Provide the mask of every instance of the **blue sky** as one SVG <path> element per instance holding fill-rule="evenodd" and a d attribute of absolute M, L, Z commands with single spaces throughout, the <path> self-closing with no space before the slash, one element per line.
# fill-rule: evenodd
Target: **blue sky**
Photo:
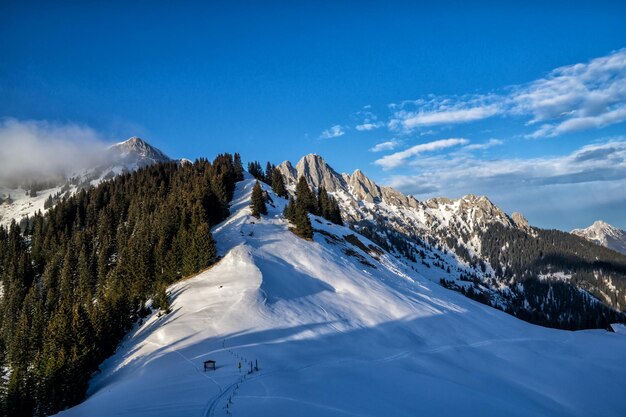
<path fill-rule="evenodd" d="M 626 50 L 626 2 L 527 2 L 505 5 L 500 2 L 375 2 L 257 3 L 160 2 L 40 3 L 3 1 L 0 7 L 0 139 L 9 142 L 15 124 L 63 134 L 64 128 L 85 135 L 85 140 L 118 141 L 137 134 L 173 157 L 193 158 L 237 151 L 247 160 L 295 161 L 310 152 L 321 154 L 339 171 L 351 172 L 358 167 L 379 183 L 392 185 L 421 199 L 436 196 L 457 197 L 467 193 L 486 194 L 507 212 L 520 211 L 535 225 L 565 229 L 584 226 L 599 218 L 626 229 Z"/>

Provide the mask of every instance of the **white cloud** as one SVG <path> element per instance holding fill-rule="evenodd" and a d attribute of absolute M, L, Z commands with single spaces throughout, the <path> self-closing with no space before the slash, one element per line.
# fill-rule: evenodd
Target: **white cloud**
<path fill-rule="evenodd" d="M 399 167 L 407 163 L 407 159 L 417 156 L 422 153 L 426 152 L 430 152 L 469 143 L 468 139 L 458 138 L 449 138 L 413 146 L 403 151 L 388 155 L 385 156 L 375 161 L 376 164 L 382 167 L 386 170 Z"/>
<path fill-rule="evenodd" d="M 428 98 L 388 105 L 393 114 L 386 125 L 392 130 L 409 132 L 434 126 L 446 126 L 483 120 L 494 116 L 527 118 L 526 125 L 542 124 L 539 128 L 526 136 L 534 138 L 559 135 L 571 132 L 603 127 L 626 121 L 626 48 L 605 56 L 593 59 L 588 62 L 565 66 L 553 70 L 544 77 L 526 84 L 504 87 L 500 93 L 496 93 L 460 96 L 430 96 Z"/>
<path fill-rule="evenodd" d="M 389 184 L 406 192 L 413 193 L 412 188 L 414 183 L 420 187 L 424 184 L 430 184 L 438 190 L 443 190 L 449 195 L 473 193 L 483 193 L 496 195 L 506 192 L 523 193 L 525 189 L 536 189 L 550 187 L 557 185 L 586 184 L 609 181 L 626 181 L 626 139 L 618 139 L 584 146 L 569 154 L 562 156 L 524 159 L 520 158 L 513 158 L 490 160 L 482 160 L 466 155 L 455 155 L 433 156 L 417 159 L 414 164 L 417 174 L 405 176 L 392 176 L 389 180 Z M 626 188 L 621 194 L 626 198 Z"/>
<path fill-rule="evenodd" d="M 323 131 L 320 137 L 324 139 L 327 139 L 339 137 L 345 134 L 345 132 L 342 126 L 340 125 L 335 125 L 331 127 L 330 128 Z"/>
<path fill-rule="evenodd" d="M 465 146 L 463 149 L 468 150 L 483 150 L 488 149 L 492 147 L 502 145 L 503 143 L 504 142 L 498 139 L 490 139 L 490 140 L 484 143 L 478 144 L 473 144 Z"/>
<path fill-rule="evenodd" d="M 402 143 L 394 138 L 393 140 L 379 143 L 377 144 L 373 147 L 369 149 L 372 152 L 378 152 L 392 150 L 394 149 Z"/>
<path fill-rule="evenodd" d="M 574 117 L 569 118 L 555 125 L 547 124 L 543 125 L 529 136 L 533 138 L 546 137 L 552 137 L 566 133 L 604 127 L 613 124 L 621 122 L 626 120 L 626 105 L 596 116 Z"/>
<path fill-rule="evenodd" d="M 496 115 L 500 110 L 495 104 L 482 107 L 475 107 L 463 109 L 457 109 L 438 111 L 422 112 L 406 115 L 402 122 L 403 127 L 410 130 L 419 127 L 424 126 L 443 125 L 468 122 L 484 119 Z"/>
<path fill-rule="evenodd" d="M 22 182 L 30 178 L 52 175 L 63 175 L 75 169 L 94 166 L 95 162 L 104 156 L 105 141 L 99 133 L 89 127 L 72 123 L 54 123 L 43 121 L 22 121 L 10 118 L 0 121 L 0 181 Z"/>
<path fill-rule="evenodd" d="M 376 129 L 384 126 L 385 124 L 382 122 L 373 122 L 375 123 L 369 122 L 365 122 L 365 123 L 354 126 L 357 131 L 368 131 Z"/>
<path fill-rule="evenodd" d="M 369 131 L 380 128 L 385 126 L 384 122 L 378 120 L 378 116 L 371 111 L 372 106 L 370 105 L 365 106 L 353 116 L 358 121 L 355 127 L 356 131 Z"/>

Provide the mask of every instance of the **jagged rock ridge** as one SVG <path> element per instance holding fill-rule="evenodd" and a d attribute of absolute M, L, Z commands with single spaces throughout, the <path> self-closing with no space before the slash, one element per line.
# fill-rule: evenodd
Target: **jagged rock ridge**
<path fill-rule="evenodd" d="M 340 205 L 343 219 L 351 227 L 410 264 L 412 268 L 436 281 L 440 281 L 450 288 L 460 291 L 489 304 L 507 310 L 514 308 L 527 311 L 531 319 L 531 310 L 550 304 L 553 291 L 534 297 L 537 304 L 530 306 L 525 300 L 525 280 L 531 278 L 548 283 L 559 281 L 569 286 L 569 279 L 576 275 L 577 289 L 568 289 L 568 297 L 576 297 L 579 290 L 589 294 L 583 303 L 604 303 L 621 310 L 626 306 L 626 274 L 600 268 L 586 267 L 578 270 L 580 252 L 563 245 L 557 249 L 575 260 L 573 266 L 558 260 L 553 264 L 538 247 L 546 247 L 545 252 L 552 251 L 553 242 L 559 242 L 568 236 L 565 232 L 555 237 L 551 231 L 533 228 L 521 213 L 506 214 L 485 196 L 467 195 L 457 199 L 443 197 L 420 201 L 391 188 L 378 185 L 358 169 L 352 174 L 339 174 L 318 155 L 306 155 L 294 167 L 288 160 L 278 166 L 292 192 L 299 177 L 304 176 L 312 187 L 323 186 L 336 197 Z M 593 248 L 586 246 L 583 252 L 588 259 L 596 259 Z M 604 259 L 613 259 L 609 252 L 597 254 Z M 553 311 L 546 315 L 555 314 L 559 307 L 552 305 Z M 536 256 L 536 264 L 532 263 L 530 256 Z M 566 318 L 561 318 L 559 324 L 567 322 Z M 626 266 L 626 258 L 617 261 L 622 262 Z"/>

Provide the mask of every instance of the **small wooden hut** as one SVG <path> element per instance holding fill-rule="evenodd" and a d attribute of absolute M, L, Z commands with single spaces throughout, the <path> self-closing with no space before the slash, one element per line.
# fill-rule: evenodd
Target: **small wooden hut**
<path fill-rule="evenodd" d="M 204 369 L 205 373 L 207 370 L 216 370 L 216 361 L 214 360 L 208 360 L 204 361 Z"/>

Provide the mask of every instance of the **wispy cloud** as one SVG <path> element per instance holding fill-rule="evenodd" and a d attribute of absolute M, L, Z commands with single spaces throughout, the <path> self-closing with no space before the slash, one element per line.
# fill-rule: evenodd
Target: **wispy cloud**
<path fill-rule="evenodd" d="M 7 182 L 23 182 L 30 178 L 38 178 L 42 176 L 67 174 L 74 170 L 94 166 L 95 162 L 104 157 L 105 141 L 101 134 L 87 126 L 71 123 L 57 123 L 29 120 L 25 121 L 9 118 L 0 121 L 0 181 Z"/>
<path fill-rule="evenodd" d="M 435 126 L 448 126 L 456 124 L 473 122 L 497 116 L 506 117 L 520 117 L 526 120 L 524 128 L 538 124 L 540 127 L 526 135 L 533 138 L 556 136 L 571 132 L 599 128 L 626 121 L 626 48 L 605 56 L 593 59 L 588 62 L 565 66 L 553 70 L 545 76 L 526 84 L 503 87 L 501 92 L 495 93 L 459 96 L 435 96 L 389 105 L 393 113 L 389 119 L 388 125 L 391 130 L 409 132 Z"/>
<path fill-rule="evenodd" d="M 369 131 L 380 128 L 385 126 L 385 123 L 379 120 L 377 115 L 371 111 L 371 105 L 363 106 L 363 109 L 357 112 L 354 118 L 358 121 L 355 127 L 356 131 Z"/>
<path fill-rule="evenodd" d="M 339 137 L 345 134 L 345 132 L 344 128 L 340 125 L 335 125 L 327 129 L 322 132 L 320 137 L 324 139 L 327 139 Z"/>
<path fill-rule="evenodd" d="M 439 150 L 469 143 L 468 139 L 460 138 L 449 138 L 413 146 L 405 150 L 393 154 L 387 155 L 375 161 L 375 163 L 386 170 L 398 167 L 404 165 L 412 158 L 426 152 L 431 152 Z"/>
<path fill-rule="evenodd" d="M 393 140 L 382 142 L 377 144 L 373 147 L 369 149 L 371 153 L 372 152 L 377 152 L 393 150 L 398 147 L 401 143 L 401 142 L 396 139 L 391 139 Z"/>
<path fill-rule="evenodd" d="M 373 122 L 375 123 L 369 122 L 368 122 L 354 126 L 357 131 L 368 131 L 380 128 L 386 125 L 382 122 Z"/>
<path fill-rule="evenodd" d="M 443 125 L 461 123 L 484 119 L 498 114 L 501 111 L 497 105 L 488 105 L 488 106 L 464 108 L 446 109 L 431 111 L 422 111 L 415 113 L 397 113 L 401 118 L 401 126 L 409 130 L 419 127 L 426 126 Z"/>
<path fill-rule="evenodd" d="M 389 178 L 389 184 L 405 192 L 416 194 L 424 194 L 424 185 L 429 184 L 429 193 L 445 191 L 449 195 L 472 193 L 487 193 L 495 196 L 512 192 L 522 194 L 531 188 L 535 192 L 543 188 L 557 185 L 592 184 L 600 182 L 619 181 L 626 182 L 626 139 L 616 139 L 600 143 L 586 145 L 564 156 L 525 159 L 519 158 L 484 160 L 467 155 L 442 155 L 419 158 L 413 165 L 418 173 L 414 175 L 397 175 Z M 622 198 L 626 198 L 626 187 L 621 193 Z"/>
<path fill-rule="evenodd" d="M 501 140 L 492 138 L 488 141 L 483 143 L 477 144 L 471 144 L 464 147 L 465 150 L 483 150 L 491 148 L 495 146 L 498 146 L 503 144 L 504 142 Z"/>

